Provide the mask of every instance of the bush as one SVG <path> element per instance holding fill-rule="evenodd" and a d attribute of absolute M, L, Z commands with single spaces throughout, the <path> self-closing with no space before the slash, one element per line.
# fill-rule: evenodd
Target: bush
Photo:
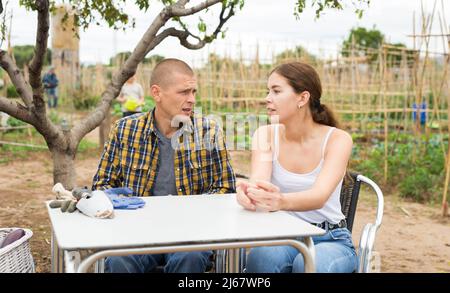
<path fill-rule="evenodd" d="M 85 91 L 80 90 L 73 93 L 72 97 L 73 104 L 76 110 L 88 110 L 93 108 L 97 106 L 97 105 L 101 99 L 101 97 L 97 96 L 92 96 L 88 95 Z"/>
<path fill-rule="evenodd" d="M 11 116 L 10 116 L 7 121 L 7 124 L 12 127 L 23 126 L 28 124 L 24 122 Z"/>
<path fill-rule="evenodd" d="M 11 116 L 10 116 L 7 121 L 7 125 L 10 127 L 15 127 L 24 126 L 28 124 L 24 122 Z M 26 130 L 23 128 L 19 129 L 13 129 L 7 130 L 8 133 L 12 132 L 17 133 L 22 133 Z"/>
<path fill-rule="evenodd" d="M 422 202 L 435 202 L 441 197 L 443 184 L 445 176 L 445 160 L 440 141 L 444 140 L 444 146 L 446 150 L 448 146 L 448 138 L 437 135 L 433 135 L 428 138 L 424 136 L 418 138 L 402 134 L 397 139 L 396 144 L 393 139 L 388 146 L 389 155 L 388 158 L 388 181 L 384 188 L 395 190 L 399 192 L 400 196 Z M 374 146 L 369 146 L 355 143 L 351 163 L 351 168 L 366 175 L 381 184 L 384 176 L 384 142 L 376 142 Z"/>
<path fill-rule="evenodd" d="M 152 97 L 148 96 L 146 96 L 145 98 L 144 96 L 145 102 L 146 103 L 142 106 L 142 110 L 143 112 L 147 112 L 153 109 L 155 105 L 155 103 Z"/>
<path fill-rule="evenodd" d="M 440 186 L 443 181 L 442 180 L 441 176 L 434 174 L 430 173 L 427 169 L 421 166 L 414 166 L 411 171 L 409 175 L 404 178 L 399 184 L 399 190 L 402 197 L 412 198 L 416 201 L 423 202 L 434 202 L 435 196 L 433 195 L 439 195 L 440 191 Z"/>

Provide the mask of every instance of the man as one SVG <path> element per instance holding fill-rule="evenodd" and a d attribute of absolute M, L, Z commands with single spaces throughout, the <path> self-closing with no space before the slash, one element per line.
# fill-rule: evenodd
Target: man
<path fill-rule="evenodd" d="M 154 110 L 148 113 L 138 114 L 120 119 L 111 130 L 109 141 L 106 145 L 93 183 L 93 189 L 102 189 L 114 187 L 128 187 L 133 189 L 135 196 L 148 196 L 181 195 L 212 193 L 235 193 L 235 176 L 231 166 L 220 126 L 213 121 L 193 114 L 197 84 L 192 69 L 183 61 L 175 59 L 165 59 L 156 65 L 152 73 L 150 84 L 151 92 L 156 104 Z M 137 255 L 121 257 L 109 257 L 106 261 L 106 272 L 150 272 L 157 266 L 165 264 L 164 272 L 204 272 L 209 263 L 210 251 L 151 255 Z"/>
<path fill-rule="evenodd" d="M 44 91 L 47 98 L 48 107 L 51 108 L 56 108 L 58 103 L 58 99 L 56 91 L 57 89 L 58 84 L 58 80 L 53 67 L 50 67 L 49 71 L 44 75 L 43 80 Z"/>
<path fill-rule="evenodd" d="M 122 105 L 122 113 L 123 117 L 125 117 L 138 113 L 142 112 L 142 108 L 141 106 L 145 103 L 143 90 L 141 85 L 137 82 L 134 75 L 129 78 L 123 86 L 119 95 L 117 99 Z"/>

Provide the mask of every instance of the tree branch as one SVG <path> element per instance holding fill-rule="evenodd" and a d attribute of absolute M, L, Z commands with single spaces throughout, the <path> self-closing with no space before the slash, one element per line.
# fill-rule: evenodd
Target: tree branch
<path fill-rule="evenodd" d="M 32 93 L 30 88 L 28 84 L 17 66 L 11 58 L 6 51 L 0 50 L 0 66 L 7 72 L 19 95 L 24 102 L 29 111 L 32 106 Z M 0 110 L 2 110 L 1 106 Z"/>
<path fill-rule="evenodd" d="M 41 73 L 47 49 L 47 44 L 49 32 L 49 4 L 48 0 L 37 0 L 36 3 L 38 14 L 38 21 L 34 54 L 29 66 L 29 74 L 30 84 L 32 88 L 33 92 L 33 101 L 35 114 L 45 116 L 45 103 L 43 97 L 43 93 L 41 77 Z"/>
<path fill-rule="evenodd" d="M 154 47 L 154 40 L 157 33 L 166 22 L 172 17 L 169 12 L 170 8 L 174 6 L 170 6 L 162 9 L 161 11 L 144 34 L 132 53 L 117 73 L 113 75 L 112 79 L 105 92 L 102 93 L 102 100 L 95 110 L 88 115 L 83 121 L 81 121 L 74 126 L 71 131 L 72 139 L 72 144 L 78 144 L 84 136 L 98 126 L 105 117 L 106 113 L 109 109 L 112 101 L 120 92 L 121 88 L 127 79 L 132 76 L 135 72 L 139 63 L 144 59 L 147 53 L 147 48 Z"/>
<path fill-rule="evenodd" d="M 186 29 L 187 30 L 178 30 L 174 28 L 171 28 L 166 30 L 169 35 L 172 36 L 177 37 L 179 40 L 181 45 L 189 49 L 195 50 L 203 48 L 206 44 L 206 42 L 199 37 L 192 34 Z M 197 42 L 199 43 L 195 44 L 191 43 L 187 40 L 189 36 L 191 36 L 199 41 Z"/>
<path fill-rule="evenodd" d="M 180 2 L 184 2 L 183 5 L 179 5 L 182 3 L 178 3 L 170 7 L 170 12 L 171 16 L 179 16 L 177 17 L 191 15 L 196 13 L 220 2 L 222 2 L 222 0 L 207 0 L 195 6 L 193 6 L 189 8 L 184 8 L 185 4 L 189 1 L 178 1 Z"/>
<path fill-rule="evenodd" d="M 4 112 L 8 114 L 13 117 L 28 123 L 32 125 L 34 125 L 35 121 L 30 113 L 26 107 L 16 101 L 11 100 L 3 97 L 0 97 L 0 111 Z"/>
<path fill-rule="evenodd" d="M 216 38 L 218 34 L 221 30 L 223 26 L 235 13 L 234 8 L 235 8 L 235 4 L 231 5 L 227 16 L 225 17 L 224 18 L 224 14 L 226 10 L 226 4 L 225 6 L 223 3 L 221 12 L 219 16 L 219 20 L 220 20 L 219 24 L 216 29 L 213 33 L 212 36 L 214 36 L 214 40 Z"/>
<path fill-rule="evenodd" d="M 152 41 L 147 48 L 146 52 L 145 56 L 146 55 L 155 47 L 160 43 L 166 38 L 169 36 L 173 36 L 177 31 L 174 27 L 166 29 L 165 30 L 154 37 Z"/>
<path fill-rule="evenodd" d="M 77 123 L 71 130 L 72 144 L 78 144 L 85 135 L 99 125 L 109 110 L 112 100 L 118 95 L 123 85 L 128 78 L 134 74 L 138 65 L 152 49 L 168 36 L 173 36 L 178 37 L 182 45 L 191 49 L 199 49 L 205 46 L 208 41 L 203 40 L 187 31 L 183 31 L 172 28 L 167 29 L 157 35 L 158 31 L 163 27 L 170 18 L 194 14 L 198 12 L 222 1 L 223 0 L 207 0 L 198 5 L 186 9 L 184 6 L 190 1 L 186 0 L 179 0 L 178 2 L 161 10 L 133 51 L 131 55 L 117 73 L 113 77 L 105 92 L 102 95 L 102 100 L 95 110 L 88 115 L 84 120 Z M 222 4 L 222 12 L 219 26 L 212 35 L 215 38 L 220 31 L 223 25 L 234 13 L 234 5 L 232 5 L 228 16 L 224 18 L 223 16 L 226 5 Z M 199 40 L 199 44 L 191 44 L 187 39 L 190 35 Z"/>
<path fill-rule="evenodd" d="M 41 79 L 40 77 L 47 49 L 47 44 L 49 33 L 49 5 L 48 0 L 41 0 L 37 1 L 38 11 L 38 21 L 34 54 L 29 66 L 30 78 L 30 83 L 33 89 L 37 88 L 41 86 Z"/>
<path fill-rule="evenodd" d="M 203 39 L 193 34 L 186 28 L 183 30 L 179 30 L 172 28 L 167 29 L 160 34 L 161 35 L 164 33 L 178 38 L 180 40 L 180 44 L 189 49 L 193 49 L 194 50 L 203 48 L 206 44 L 214 40 L 221 31 L 224 24 L 234 15 L 234 11 L 235 5 L 231 5 L 229 10 L 227 16 L 224 17 L 227 6 L 224 4 L 222 4 L 222 9 L 219 18 L 219 24 L 211 35 L 207 36 Z M 190 36 L 198 40 L 197 44 L 190 43 L 188 40 L 189 35 Z"/>
<path fill-rule="evenodd" d="M 173 6 L 180 7 L 184 8 L 185 6 L 190 0 L 180 0 Z"/>

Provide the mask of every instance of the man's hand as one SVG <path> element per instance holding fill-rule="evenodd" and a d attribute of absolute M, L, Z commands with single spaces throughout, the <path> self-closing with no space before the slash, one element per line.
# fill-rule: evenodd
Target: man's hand
<path fill-rule="evenodd" d="M 251 187 L 247 188 L 247 192 L 246 194 L 249 199 L 254 203 L 255 207 L 260 209 L 264 211 L 277 211 L 282 209 L 282 203 L 283 197 L 281 193 L 279 188 L 275 185 L 267 181 L 258 180 L 256 183 L 256 187 Z"/>

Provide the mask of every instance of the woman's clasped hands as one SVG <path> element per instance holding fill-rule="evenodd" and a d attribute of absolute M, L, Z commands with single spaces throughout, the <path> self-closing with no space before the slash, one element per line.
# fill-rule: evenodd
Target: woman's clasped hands
<path fill-rule="evenodd" d="M 255 182 L 243 181 L 237 181 L 237 199 L 238 203 L 246 209 L 254 211 L 258 210 L 265 211 L 277 211 L 282 209 L 283 200 L 283 196 L 278 187 L 271 183 L 267 181 L 261 180 L 256 180 Z"/>

